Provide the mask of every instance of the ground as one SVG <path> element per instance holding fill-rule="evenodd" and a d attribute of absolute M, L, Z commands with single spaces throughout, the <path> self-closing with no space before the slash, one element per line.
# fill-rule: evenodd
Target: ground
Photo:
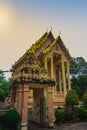
<path fill-rule="evenodd" d="M 82 122 L 78 123 L 68 124 L 63 124 L 58 126 L 54 129 L 50 128 L 52 129 L 48 128 L 43 128 L 36 124 L 32 123 L 31 124 L 31 125 L 29 130 L 87 130 L 87 122 Z"/>

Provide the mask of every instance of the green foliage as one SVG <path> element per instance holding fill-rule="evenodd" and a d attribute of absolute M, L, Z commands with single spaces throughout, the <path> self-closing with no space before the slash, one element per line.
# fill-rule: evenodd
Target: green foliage
<path fill-rule="evenodd" d="M 60 122 L 64 121 L 65 117 L 65 111 L 62 109 L 56 109 L 55 112 L 56 121 L 59 122 Z"/>
<path fill-rule="evenodd" d="M 76 110 L 64 109 L 66 110 L 60 109 L 56 109 L 55 112 L 56 122 L 61 122 L 74 121 L 80 121 L 78 120 L 83 121 L 87 121 L 87 107 L 82 107 L 78 108 L 74 109 Z"/>
<path fill-rule="evenodd" d="M 9 92 L 10 86 L 11 88 L 11 82 L 6 80 L 4 76 L 4 74 L 2 70 L 0 70 L 0 89 L 3 89 L 4 93 L 5 91 L 5 96 L 7 96 Z"/>
<path fill-rule="evenodd" d="M 14 109 L 10 109 L 6 114 L 0 116 L 0 125 L 3 129 L 16 130 L 17 130 L 17 126 L 20 120 L 20 116 L 18 112 Z"/>
<path fill-rule="evenodd" d="M 76 78 L 77 77 L 72 77 L 71 81 L 71 85 L 73 89 L 75 89 L 78 96 L 81 101 L 82 96 L 87 88 L 87 75 L 81 75 L 79 76 Z"/>
<path fill-rule="evenodd" d="M 79 57 L 75 58 L 71 64 L 70 69 L 71 75 L 75 77 L 82 75 L 87 75 L 87 63 L 83 57 Z"/>
<path fill-rule="evenodd" d="M 82 96 L 84 92 L 87 88 L 87 63 L 83 57 L 78 57 L 74 59 L 70 66 L 70 73 L 72 77 L 71 80 L 71 84 L 72 88 L 74 88 L 75 89 L 78 96 L 80 100 L 82 100 Z"/>
<path fill-rule="evenodd" d="M 4 101 L 5 99 L 5 91 L 4 90 L 0 88 L 0 101 Z"/>
<path fill-rule="evenodd" d="M 82 102 L 83 100 L 84 105 L 87 105 L 87 90 L 86 90 L 83 95 L 82 98 Z"/>
<path fill-rule="evenodd" d="M 43 84 L 47 83 L 49 81 L 45 78 L 41 78 L 43 79 L 40 79 L 40 83 Z"/>
<path fill-rule="evenodd" d="M 81 107 L 83 108 L 78 108 L 76 112 L 77 113 L 77 117 L 81 120 L 83 121 L 87 121 L 87 108 Z"/>
<path fill-rule="evenodd" d="M 71 90 L 67 92 L 65 99 L 66 105 L 72 108 L 73 108 L 74 105 L 78 105 L 79 104 L 79 100 L 77 95 L 75 91 L 71 89 Z"/>
<path fill-rule="evenodd" d="M 66 121 L 70 121 L 76 119 L 76 117 L 75 112 L 69 109 L 68 109 L 66 110 L 65 111 L 65 119 Z"/>

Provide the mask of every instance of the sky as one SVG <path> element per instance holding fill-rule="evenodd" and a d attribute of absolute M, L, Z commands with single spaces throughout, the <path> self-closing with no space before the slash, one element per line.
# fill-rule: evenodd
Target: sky
<path fill-rule="evenodd" d="M 87 53 L 86 55 L 87 49 L 87 0 L 0 0 L 0 69 L 3 70 L 7 70 L 11 69 L 12 65 L 28 50 L 30 46 L 34 43 L 42 36 L 44 32 L 52 30 L 54 37 L 56 38 L 59 34 L 61 31 L 61 37 L 66 46 L 69 50 L 72 57 L 80 57 L 82 56 L 87 62 Z M 7 74 L 8 78 L 11 74 Z"/>

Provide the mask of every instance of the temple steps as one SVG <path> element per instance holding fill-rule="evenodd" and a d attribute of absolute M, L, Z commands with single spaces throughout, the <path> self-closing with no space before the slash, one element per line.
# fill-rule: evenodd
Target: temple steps
<path fill-rule="evenodd" d="M 54 95 L 53 99 L 53 103 L 55 106 L 64 105 L 65 104 L 65 100 L 64 93 L 60 93 L 58 92 Z"/>

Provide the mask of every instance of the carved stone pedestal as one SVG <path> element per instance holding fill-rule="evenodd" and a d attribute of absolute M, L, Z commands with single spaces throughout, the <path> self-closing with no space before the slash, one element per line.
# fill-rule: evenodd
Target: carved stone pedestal
<path fill-rule="evenodd" d="M 21 130 L 28 130 L 28 125 L 25 123 L 21 123 Z"/>

